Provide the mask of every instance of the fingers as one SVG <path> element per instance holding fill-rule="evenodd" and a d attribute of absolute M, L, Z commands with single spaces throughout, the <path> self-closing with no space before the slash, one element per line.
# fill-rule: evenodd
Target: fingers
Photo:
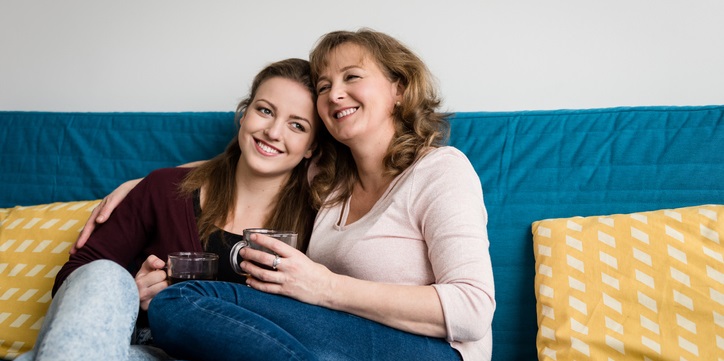
<path fill-rule="evenodd" d="M 281 272 L 275 271 L 260 267 L 249 262 L 241 262 L 246 272 L 251 276 L 246 279 L 247 285 L 259 290 L 272 293 L 283 293 L 283 290 L 285 282 L 285 275 Z M 249 263 L 248 267 L 245 263 Z"/>
<path fill-rule="evenodd" d="M 110 216 L 110 215 L 115 208 L 115 205 L 111 205 L 113 197 L 109 195 L 108 197 L 104 198 L 103 202 L 97 207 L 98 211 L 94 221 L 97 223 L 102 223 L 106 221 Z"/>
<path fill-rule="evenodd" d="M 136 278 L 136 282 L 139 293 L 139 298 L 140 306 L 143 310 L 147 310 L 150 302 L 156 295 L 168 286 L 168 282 L 166 280 L 166 274 L 165 270 L 157 270 Z"/>
<path fill-rule="evenodd" d="M 264 280 L 259 279 L 255 277 L 247 277 L 246 285 L 255 289 L 263 292 L 277 294 L 281 294 L 286 295 L 284 291 L 282 283 L 271 282 Z"/>
<path fill-rule="evenodd" d="M 147 310 L 150 302 L 159 292 L 168 286 L 166 271 L 162 268 L 165 266 L 165 262 L 154 255 L 150 255 L 144 262 L 141 267 L 135 278 L 136 283 L 139 293 L 139 298 L 140 306 L 143 310 Z"/>
<path fill-rule="evenodd" d="M 107 196 L 103 200 L 98 207 L 98 214 L 94 209 L 95 222 L 102 223 L 106 221 L 121 202 L 135 186 L 142 180 L 140 178 L 127 181 L 123 183 L 115 189 Z"/>
<path fill-rule="evenodd" d="M 141 267 L 137 274 L 137 278 L 140 275 L 144 275 L 163 268 L 165 267 L 165 262 L 156 256 L 150 254 L 144 262 Z"/>
<path fill-rule="evenodd" d="M 264 283 L 279 284 L 284 283 L 285 275 L 280 271 L 285 269 L 285 266 L 289 266 L 290 259 L 279 256 L 262 251 L 250 249 L 252 250 L 245 251 L 242 255 L 243 260 L 240 265 L 243 271 L 249 274 L 251 277 L 247 279 L 247 284 L 250 284 L 249 281 L 259 281 Z M 277 268 L 273 268 L 276 263 Z"/>
<path fill-rule="evenodd" d="M 257 265 L 261 265 L 269 269 L 273 268 L 274 261 L 276 257 L 275 255 L 267 252 L 251 248 L 252 247 L 243 247 L 239 252 L 241 259 L 245 261 L 253 261 Z M 243 267 L 243 262 L 242 263 L 242 269 Z"/>
<path fill-rule="evenodd" d="M 255 244 L 267 248 L 276 254 L 284 256 L 291 256 L 297 249 L 279 240 L 269 236 L 263 234 L 255 233 L 250 234 L 250 240 Z"/>
<path fill-rule="evenodd" d="M 85 245 L 90 235 L 98 224 L 105 222 L 110 216 L 113 211 L 134 187 L 139 183 L 141 179 L 134 179 L 123 183 L 101 201 L 101 202 L 92 212 L 89 218 L 86 222 L 77 239 L 69 253 L 74 254 Z"/>
<path fill-rule="evenodd" d="M 146 289 L 152 288 L 156 285 L 162 283 L 167 284 L 167 276 L 166 271 L 161 269 L 162 270 L 157 270 L 144 274 L 137 274 L 135 281 L 138 287 L 140 293 L 144 293 L 142 291 Z"/>
<path fill-rule="evenodd" d="M 98 215 L 102 207 L 106 201 L 105 197 L 99 205 L 94 208 L 91 214 L 82 229 L 74 244 L 70 250 L 70 254 L 76 254 L 77 250 L 83 247 L 87 241 L 90 235 L 95 228 Z"/>
<path fill-rule="evenodd" d="M 120 203 L 127 195 L 133 187 L 137 184 L 136 180 L 132 180 L 123 183 L 104 199 L 100 206 L 100 213 L 96 220 L 98 223 L 102 223 L 109 218 L 111 214 Z"/>

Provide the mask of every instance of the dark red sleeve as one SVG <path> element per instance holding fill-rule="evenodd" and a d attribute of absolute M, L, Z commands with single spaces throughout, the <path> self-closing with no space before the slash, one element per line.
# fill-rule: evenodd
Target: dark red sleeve
<path fill-rule="evenodd" d="M 142 263 L 151 253 L 165 261 L 169 252 L 180 251 L 200 251 L 202 247 L 198 238 L 192 197 L 186 197 L 179 194 L 178 185 L 189 170 L 188 168 L 166 168 L 153 171 L 136 186 L 118 206 L 107 221 L 95 229 L 85 246 L 69 258 L 56 276 L 53 295 L 68 276 L 78 267 L 98 259 L 106 259 L 114 261 L 126 268 L 134 275 Z"/>

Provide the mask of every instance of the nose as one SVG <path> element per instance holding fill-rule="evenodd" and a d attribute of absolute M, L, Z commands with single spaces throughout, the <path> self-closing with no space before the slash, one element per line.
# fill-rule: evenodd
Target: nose
<path fill-rule="evenodd" d="M 336 103 L 345 98 L 346 93 L 342 85 L 332 85 L 330 86 L 329 95 L 329 101 L 333 103 Z"/>
<path fill-rule="evenodd" d="M 267 128 L 264 130 L 264 134 L 265 134 L 272 140 L 278 140 L 281 136 L 286 122 L 280 118 L 275 118 L 275 120 L 269 123 Z"/>

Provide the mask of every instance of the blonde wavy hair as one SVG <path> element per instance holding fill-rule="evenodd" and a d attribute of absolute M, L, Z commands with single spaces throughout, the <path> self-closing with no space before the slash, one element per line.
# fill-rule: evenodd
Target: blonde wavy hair
<path fill-rule="evenodd" d="M 341 45 L 349 43 L 357 45 L 366 51 L 368 56 L 377 64 L 391 82 L 398 81 L 403 89 L 402 100 L 395 106 L 392 114 L 395 122 L 395 135 L 383 159 L 386 175 L 397 176 L 426 153 L 430 148 L 445 145 L 449 136 L 448 113 L 443 113 L 438 110 L 441 104 L 434 78 L 420 57 L 399 41 L 389 35 L 366 28 L 355 31 L 337 31 L 328 33 L 321 37 L 310 54 L 312 81 L 316 85 L 320 75 L 328 65 L 330 54 Z M 335 161 L 328 164 L 319 164 L 319 173 L 315 179 L 321 194 L 327 194 L 334 190 L 339 190 L 335 197 L 327 201 L 326 205 L 333 205 L 343 201 L 350 197 L 355 183 L 359 180 L 356 165 L 349 149 L 345 146 L 338 143 L 334 155 Z"/>

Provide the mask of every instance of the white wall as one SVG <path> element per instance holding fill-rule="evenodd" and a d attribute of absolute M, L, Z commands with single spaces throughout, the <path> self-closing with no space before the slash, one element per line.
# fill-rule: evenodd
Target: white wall
<path fill-rule="evenodd" d="M 483 111 L 582 108 L 640 105 L 689 105 L 724 104 L 724 1 L 714 0 L 501 1 L 467 0 L 315 0 L 309 1 L 287 0 L 247 1 L 239 0 L 117 0 L 4 0 L 0 2 L 0 110 L 95 111 L 230 111 L 246 92 L 252 76 L 267 63 L 286 57 L 306 57 L 314 42 L 325 32 L 340 29 L 354 30 L 364 25 L 391 34 L 406 43 L 425 60 L 439 81 L 447 111 Z"/>

